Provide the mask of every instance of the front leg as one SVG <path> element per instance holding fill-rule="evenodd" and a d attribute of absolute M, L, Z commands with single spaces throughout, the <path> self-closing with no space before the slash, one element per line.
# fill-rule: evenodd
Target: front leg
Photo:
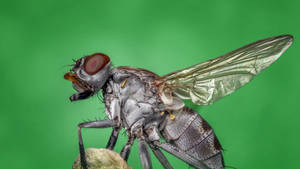
<path fill-rule="evenodd" d="M 115 122 L 111 120 L 99 120 L 95 121 L 85 122 L 78 124 L 78 133 L 79 141 L 80 159 L 81 165 L 83 169 L 88 169 L 87 164 L 85 156 L 85 152 L 83 142 L 81 131 L 81 128 L 104 128 L 113 127 L 115 126 Z"/>

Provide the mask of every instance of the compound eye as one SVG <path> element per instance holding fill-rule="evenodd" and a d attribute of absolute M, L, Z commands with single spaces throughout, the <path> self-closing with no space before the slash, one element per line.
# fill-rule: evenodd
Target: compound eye
<path fill-rule="evenodd" d="M 84 66 L 84 70 L 87 74 L 91 75 L 95 74 L 103 68 L 110 60 L 108 56 L 102 53 L 96 53 L 87 57 Z"/>

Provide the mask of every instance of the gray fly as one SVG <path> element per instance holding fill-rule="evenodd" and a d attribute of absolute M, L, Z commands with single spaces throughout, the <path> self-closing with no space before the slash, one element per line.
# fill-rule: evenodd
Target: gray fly
<path fill-rule="evenodd" d="M 225 168 L 222 152 L 222 148 L 213 130 L 207 122 L 195 111 L 185 106 L 182 100 L 189 99 L 194 103 L 198 105 L 208 105 L 233 92 L 252 80 L 252 78 L 266 68 L 272 63 L 279 58 L 282 53 L 292 44 L 293 38 L 290 34 L 274 37 L 258 41 L 243 47 L 219 57 L 163 76 L 159 76 L 153 72 L 143 69 L 123 66 L 112 68 L 110 58 L 106 55 L 102 53 L 96 53 L 92 55 L 83 57 L 77 60 L 70 72 L 65 74 L 64 78 L 72 82 L 74 88 L 78 92 L 70 97 L 71 101 L 86 99 L 92 96 L 102 90 L 105 112 L 110 120 L 99 120 L 81 123 L 78 126 L 80 158 L 82 168 L 87 169 L 88 167 L 85 156 L 85 152 L 81 132 L 81 128 L 113 128 L 112 132 L 106 148 L 112 150 L 116 143 L 121 128 L 125 128 L 128 137 L 128 141 L 120 152 L 122 158 L 127 160 L 132 146 L 135 139 L 138 140 L 140 159 L 143 169 L 151 169 L 152 165 L 148 147 L 151 149 L 164 168 L 169 169 L 173 168 L 161 151 L 161 149 L 171 154 L 184 161 L 195 168 L 206 169 L 221 169 Z"/>

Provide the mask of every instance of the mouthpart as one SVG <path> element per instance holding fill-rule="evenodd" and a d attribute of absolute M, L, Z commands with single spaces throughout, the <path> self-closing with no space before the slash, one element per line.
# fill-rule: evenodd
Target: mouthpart
<path fill-rule="evenodd" d="M 85 82 L 81 81 L 80 80 L 76 74 L 72 72 L 69 72 L 64 75 L 64 77 L 65 79 L 72 82 L 73 86 L 73 88 L 79 93 L 76 93 L 70 96 L 70 98 L 69 98 L 71 102 L 73 101 L 82 100 L 88 98 L 93 95 L 93 91 L 82 86 L 87 86 L 83 84 L 81 84 Z"/>

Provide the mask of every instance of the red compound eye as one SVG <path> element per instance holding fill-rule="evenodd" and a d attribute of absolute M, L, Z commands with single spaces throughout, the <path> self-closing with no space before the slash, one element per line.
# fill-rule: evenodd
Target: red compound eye
<path fill-rule="evenodd" d="M 102 69 L 107 63 L 109 63 L 110 60 L 108 56 L 102 53 L 96 53 L 87 57 L 85 62 L 84 64 L 84 68 L 85 72 L 91 75 L 95 74 L 96 73 Z"/>

